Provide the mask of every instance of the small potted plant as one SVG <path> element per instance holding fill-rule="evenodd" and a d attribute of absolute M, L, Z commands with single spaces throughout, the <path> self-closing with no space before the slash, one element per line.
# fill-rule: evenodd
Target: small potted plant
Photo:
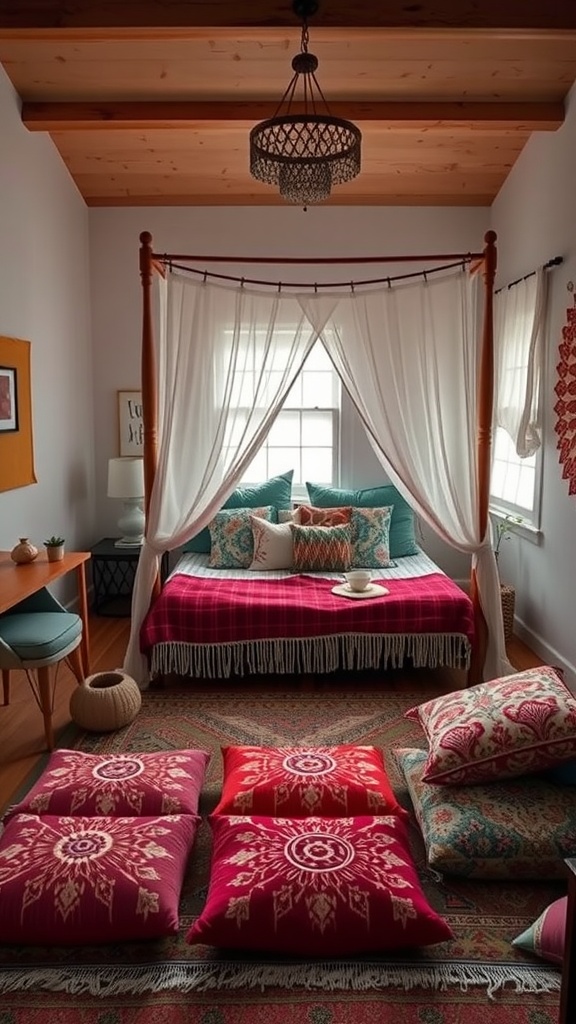
<path fill-rule="evenodd" d="M 53 562 L 63 560 L 64 552 L 65 539 L 59 536 L 54 535 L 44 541 L 46 549 L 48 561 Z"/>

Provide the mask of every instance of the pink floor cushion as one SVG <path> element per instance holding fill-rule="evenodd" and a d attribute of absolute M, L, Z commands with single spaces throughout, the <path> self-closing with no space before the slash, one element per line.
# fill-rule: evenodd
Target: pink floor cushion
<path fill-rule="evenodd" d="M 527 930 L 513 940 L 512 945 L 529 952 L 560 966 L 562 965 L 564 956 L 567 907 L 568 901 L 566 895 L 550 904 Z"/>
<path fill-rule="evenodd" d="M 177 932 L 179 925 L 178 907 L 183 878 L 199 819 L 190 815 L 133 818 L 111 817 L 94 818 L 43 816 L 18 814 L 8 822 L 0 840 L 0 943 L 81 945 L 156 938 Z"/>
<path fill-rule="evenodd" d="M 429 752 L 423 776 L 425 782 L 460 785 L 488 782 L 544 770 L 576 756 L 576 699 L 551 666 L 541 666 L 435 698 L 409 710 L 405 717 L 419 722 L 426 735 Z"/>
<path fill-rule="evenodd" d="M 341 818 L 294 818 L 211 816 L 214 847 L 207 902 L 201 914 L 187 933 L 187 942 L 227 948 L 319 957 L 342 956 L 431 945 L 452 938 L 449 926 L 426 901 L 408 846 L 406 822 L 398 816 Z"/>
<path fill-rule="evenodd" d="M 46 768 L 37 782 L 25 797 L 8 812 L 7 818 L 19 813 L 95 816 L 148 816 L 162 814 L 194 814 L 198 812 L 199 797 L 210 754 L 202 750 L 182 750 L 157 752 L 95 755 L 74 750 L 60 749 L 52 754 Z"/>
<path fill-rule="evenodd" d="M 485 879 L 529 879 L 566 880 L 565 858 L 571 856 L 576 848 L 576 787 L 560 786 L 536 775 L 475 786 L 440 786 L 422 781 L 427 751 L 413 748 L 394 750 L 394 755 L 404 776 L 418 824 L 421 830 L 429 866 L 442 873 Z"/>
<path fill-rule="evenodd" d="M 284 817 L 377 815 L 406 813 L 396 799 L 387 775 L 382 752 L 373 746 L 340 745 L 319 747 L 280 747 L 230 746 L 222 748 L 224 775 L 222 796 L 214 813 L 276 815 Z"/>

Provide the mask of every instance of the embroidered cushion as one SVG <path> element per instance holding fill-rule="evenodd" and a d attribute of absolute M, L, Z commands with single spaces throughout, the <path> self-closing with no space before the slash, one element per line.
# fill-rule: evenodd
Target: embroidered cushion
<path fill-rule="evenodd" d="M 447 784 L 468 784 L 510 778 L 541 770 L 576 756 L 576 700 L 554 670 L 548 666 L 539 666 L 528 670 L 438 697 L 406 712 L 406 718 L 419 721 L 426 735 L 430 748 L 423 776 L 424 781 Z"/>
<path fill-rule="evenodd" d="M 338 745 L 340 746 L 302 747 L 229 746 L 222 748 L 223 762 L 223 791 L 215 814 L 254 814 L 288 817 L 377 815 L 406 813 L 397 801 L 387 776 L 382 752 L 371 746 Z"/>
<path fill-rule="evenodd" d="M 402 749 L 393 751 L 406 782 L 416 818 L 422 834 L 429 866 L 440 872 L 483 879 L 565 879 L 566 873 L 563 859 L 576 851 L 576 793 L 573 787 L 558 787 L 533 775 L 481 785 L 440 786 L 424 782 L 422 777 L 427 751 L 412 749 Z"/>
<path fill-rule="evenodd" d="M 298 517 L 296 521 L 303 525 L 312 525 L 333 526 L 345 524 L 351 522 L 352 514 L 352 507 L 318 508 L 304 504 L 297 507 Z"/>
<path fill-rule="evenodd" d="M 292 534 L 289 522 L 279 523 L 272 523 L 255 516 L 250 516 L 253 538 L 254 557 L 249 567 L 252 570 L 272 570 L 289 569 L 292 565 L 293 547 Z"/>
<path fill-rule="evenodd" d="M 354 566 L 364 568 L 386 568 L 394 564 L 390 558 L 389 533 L 391 519 L 393 512 L 393 506 L 389 506 L 382 508 L 352 508 L 352 558 Z"/>
<path fill-rule="evenodd" d="M 211 550 L 208 565 L 214 568 L 248 568 L 253 560 L 254 548 L 251 517 L 255 516 L 269 521 L 273 520 L 275 511 L 272 505 L 256 508 L 249 508 L 220 510 L 209 524 L 211 543 Z"/>
<path fill-rule="evenodd" d="M 155 817 L 66 817 L 18 814 L 10 819 L 0 840 L 0 942 L 32 944 L 93 944 L 148 939 L 175 933 L 179 925 L 178 907 L 184 874 L 199 819 L 191 815 Z"/>
<path fill-rule="evenodd" d="M 271 505 L 276 509 L 287 508 L 291 505 L 292 480 L 294 470 L 272 478 L 260 484 L 237 488 L 223 505 L 223 509 L 240 508 L 253 508 Z M 183 550 L 206 554 L 210 552 L 211 541 L 209 528 L 207 527 L 186 543 Z"/>
<path fill-rule="evenodd" d="M 332 488 L 308 482 L 306 484 L 310 503 L 315 506 L 324 507 L 349 506 L 356 507 L 393 507 L 389 533 L 390 547 L 390 555 L 392 559 L 418 553 L 419 548 L 416 542 L 414 512 L 395 486 L 391 484 L 357 490 Z"/>
<path fill-rule="evenodd" d="M 563 896 L 549 905 L 530 927 L 513 940 L 512 945 L 531 953 L 560 966 L 563 964 L 565 944 L 566 921 L 568 901 L 567 897 Z"/>
<path fill-rule="evenodd" d="M 72 750 L 61 749 L 53 752 L 39 780 L 19 803 L 10 809 L 7 818 L 19 813 L 95 816 L 147 816 L 169 814 L 197 814 L 200 793 L 210 754 L 202 750 L 182 750 L 118 754 L 93 754 Z"/>
<path fill-rule="evenodd" d="M 347 524 L 330 527 L 324 526 L 301 526 L 297 524 L 290 524 L 293 537 L 293 568 L 298 571 L 335 571 L 339 572 L 347 570 L 351 567 L 351 525 Z"/>
<path fill-rule="evenodd" d="M 429 945 L 452 938 L 449 926 L 427 903 L 409 850 L 405 822 L 399 816 L 338 818 L 312 817 L 301 819 L 220 815 L 211 817 L 214 843 L 210 882 L 205 907 L 188 932 L 186 941 L 243 950 L 256 950 L 300 956 L 350 956 L 363 953 Z"/>

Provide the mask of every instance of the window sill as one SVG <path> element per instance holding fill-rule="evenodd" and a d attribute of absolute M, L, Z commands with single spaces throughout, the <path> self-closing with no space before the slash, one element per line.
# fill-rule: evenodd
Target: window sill
<path fill-rule="evenodd" d="M 527 520 L 521 524 L 512 523 L 510 529 L 510 533 L 521 537 L 538 546 L 541 544 L 543 537 L 543 531 Z M 503 509 L 490 505 L 489 510 L 490 516 L 501 522 L 511 513 Z"/>

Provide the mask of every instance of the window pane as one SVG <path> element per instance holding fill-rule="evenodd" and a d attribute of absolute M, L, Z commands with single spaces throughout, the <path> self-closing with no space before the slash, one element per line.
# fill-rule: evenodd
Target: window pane
<path fill-rule="evenodd" d="M 334 407 L 336 403 L 334 389 L 334 373 L 311 373 L 303 372 L 303 392 L 302 405 L 309 408 L 322 407 Z"/>
<path fill-rule="evenodd" d="M 300 446 L 300 411 L 282 411 L 276 419 L 271 429 L 267 440 L 269 446 L 288 445 Z"/>
<path fill-rule="evenodd" d="M 300 456 L 300 452 L 299 448 L 283 447 L 285 448 L 270 448 L 268 451 L 268 476 L 276 476 L 286 472 L 291 469 L 294 469 L 294 480 L 299 470 Z"/>
<path fill-rule="evenodd" d="M 302 445 L 314 447 L 317 446 L 326 446 L 331 447 L 333 442 L 333 413 L 326 411 L 319 412 L 311 411 L 302 411 Z"/>
<path fill-rule="evenodd" d="M 532 519 L 536 504 L 537 484 L 538 486 L 536 455 L 525 459 L 519 459 L 512 440 L 504 429 L 497 428 L 494 440 L 494 458 L 492 468 L 490 492 L 492 499 L 506 507 L 525 515 L 528 519 Z"/>
<path fill-rule="evenodd" d="M 319 448 L 304 448 L 302 451 L 302 479 L 298 481 L 294 480 L 294 483 L 303 483 L 307 480 L 316 483 L 326 485 L 331 485 L 333 478 L 333 457 L 331 449 Z"/>

